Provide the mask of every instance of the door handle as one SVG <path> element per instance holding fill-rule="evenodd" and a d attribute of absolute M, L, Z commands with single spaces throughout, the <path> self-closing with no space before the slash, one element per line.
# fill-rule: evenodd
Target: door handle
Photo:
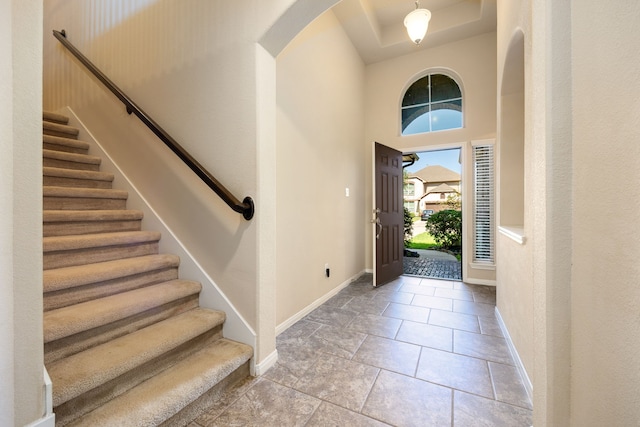
<path fill-rule="evenodd" d="M 377 226 L 376 239 L 379 239 L 380 235 L 382 231 L 383 227 L 379 218 L 378 215 L 381 211 L 380 208 L 374 208 L 373 211 L 374 217 L 371 221 L 371 223 L 375 223 Z"/>

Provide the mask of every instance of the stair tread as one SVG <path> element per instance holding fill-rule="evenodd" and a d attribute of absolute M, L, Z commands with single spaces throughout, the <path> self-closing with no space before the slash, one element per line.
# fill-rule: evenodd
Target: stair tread
<path fill-rule="evenodd" d="M 43 149 L 43 158 L 52 159 L 71 162 L 82 163 L 96 165 L 100 165 L 102 160 L 101 157 L 87 154 L 72 153 L 47 149 Z"/>
<path fill-rule="evenodd" d="M 137 244 L 141 243 L 159 241 L 161 237 L 161 233 L 156 231 L 127 231 L 121 232 L 100 233 L 79 235 L 59 236 L 43 237 L 43 253 L 56 251 L 102 247 L 130 244 Z"/>
<path fill-rule="evenodd" d="M 95 198 L 118 199 L 128 199 L 128 192 L 123 190 L 109 189 L 100 189 L 76 187 L 43 186 L 43 196 L 48 197 L 58 197 L 81 198 Z"/>
<path fill-rule="evenodd" d="M 147 272 L 165 268 L 178 268 L 180 261 L 178 256 L 171 254 L 156 254 L 139 257 L 129 258 L 86 265 L 82 265 L 46 270 L 43 273 L 43 286 L 45 292 L 50 292 L 118 278 Z"/>
<path fill-rule="evenodd" d="M 252 348 L 246 345 L 223 338 L 214 342 L 168 369 L 73 422 L 68 426 L 78 426 L 89 425 L 96 426 L 159 425 L 177 413 L 252 357 Z"/>
<path fill-rule="evenodd" d="M 185 297 L 199 293 L 202 286 L 197 282 L 177 279 L 170 281 L 73 305 L 45 312 L 43 321 L 44 327 L 43 331 L 45 343 L 69 336 L 120 320 Z"/>
<path fill-rule="evenodd" d="M 178 278 L 179 257 L 172 254 L 157 254 L 161 233 L 156 231 L 140 231 L 143 211 L 126 209 L 127 191 L 110 189 L 115 175 L 100 171 L 101 157 L 88 154 L 91 144 L 77 139 L 80 129 L 68 125 L 70 119 L 60 114 L 43 112 L 43 233 L 44 274 L 43 331 L 47 368 L 53 382 L 53 405 L 59 409 L 60 425 L 160 425 L 193 404 L 188 410 L 197 409 L 203 395 L 217 384 L 222 387 L 245 373 L 246 363 L 254 354 L 250 346 L 222 338 L 222 326 L 226 317 L 224 312 L 198 307 L 198 296 L 202 290 L 201 283 Z M 129 258 L 97 262 L 95 261 L 121 257 L 125 246 Z M 81 262 L 91 263 L 64 267 L 59 266 Z M 234 372 L 229 381 L 221 382 Z"/>
<path fill-rule="evenodd" d="M 88 221 L 103 221 L 126 220 L 135 220 L 142 219 L 144 214 L 139 210 L 130 210 L 125 210 L 44 210 L 43 215 L 43 222 Z"/>
<path fill-rule="evenodd" d="M 48 121 L 43 121 L 43 130 L 48 131 L 52 131 L 59 132 L 71 135 L 78 135 L 79 129 L 75 127 L 64 124 Z"/>
<path fill-rule="evenodd" d="M 90 144 L 88 142 L 80 140 L 58 136 L 48 135 L 43 135 L 43 143 L 47 143 L 51 144 L 71 147 L 81 149 L 87 150 L 90 148 Z"/>
<path fill-rule="evenodd" d="M 47 111 L 43 111 L 43 120 L 46 121 L 55 122 L 63 124 L 67 124 L 69 120 L 69 118 L 68 117 L 61 114 L 56 113 Z"/>
<path fill-rule="evenodd" d="M 72 169 L 59 168 L 53 167 L 48 167 L 44 166 L 43 169 L 43 176 L 66 178 L 92 180 L 107 181 L 112 182 L 114 179 L 114 175 L 110 173 L 96 171 L 92 171 Z"/>
<path fill-rule="evenodd" d="M 224 312 L 196 308 L 189 311 L 162 321 L 132 333 L 52 363 L 47 369 L 54 384 L 54 405 L 58 405 L 74 398 L 83 393 L 109 381 L 136 367 L 165 353 L 178 346 L 223 323 L 225 319 Z"/>

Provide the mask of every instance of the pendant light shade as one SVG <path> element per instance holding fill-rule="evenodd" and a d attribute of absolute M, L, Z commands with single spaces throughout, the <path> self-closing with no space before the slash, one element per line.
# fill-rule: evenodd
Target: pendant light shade
<path fill-rule="evenodd" d="M 431 17 L 431 12 L 426 9 L 420 9 L 418 1 L 416 1 L 416 9 L 407 15 L 404 20 L 404 24 L 410 38 L 415 44 L 419 44 L 425 37 Z"/>

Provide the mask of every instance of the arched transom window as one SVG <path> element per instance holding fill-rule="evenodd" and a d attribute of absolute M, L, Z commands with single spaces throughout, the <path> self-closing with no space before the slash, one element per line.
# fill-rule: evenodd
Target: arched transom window
<path fill-rule="evenodd" d="M 442 130 L 462 128 L 462 95 L 459 85 L 451 78 L 442 74 L 431 74 L 421 78 L 412 84 L 404 94 L 402 105 L 402 135 L 408 135 Z"/>

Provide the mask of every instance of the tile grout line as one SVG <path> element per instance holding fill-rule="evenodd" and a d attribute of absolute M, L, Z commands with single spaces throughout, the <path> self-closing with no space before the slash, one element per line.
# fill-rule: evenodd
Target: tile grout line
<path fill-rule="evenodd" d="M 481 356 L 473 356 L 455 352 L 456 336 L 456 331 L 482 337 L 505 338 L 493 335 L 484 334 L 480 318 L 485 316 L 449 310 L 441 310 L 441 311 L 458 315 L 473 316 L 479 332 L 456 328 L 449 325 L 445 326 L 430 323 L 435 312 L 432 310 L 440 310 L 432 307 L 413 306 L 416 297 L 417 293 L 402 291 L 403 286 L 410 284 L 406 282 L 400 286 L 392 290 L 394 294 L 400 292 L 410 293 L 411 297 L 408 304 L 391 300 L 386 300 L 387 304 L 383 312 L 390 307 L 393 302 L 398 305 L 425 308 L 429 310 L 424 323 L 421 321 L 416 323 L 433 327 L 445 328 L 449 330 L 451 335 L 451 351 L 444 350 L 439 347 L 433 347 L 426 345 L 417 344 L 413 342 L 399 340 L 400 331 L 412 321 L 409 319 L 385 316 L 380 313 L 371 313 L 371 322 L 364 322 L 373 328 L 366 332 L 354 328 L 353 332 L 363 335 L 363 337 L 352 352 L 348 349 L 343 348 L 337 343 L 332 343 L 330 335 L 325 338 L 319 337 L 318 339 L 330 345 L 329 347 L 321 346 L 314 351 L 321 353 L 305 371 L 302 375 L 294 376 L 295 380 L 293 386 L 288 386 L 267 378 L 265 380 L 300 393 L 323 402 L 330 404 L 355 414 L 365 417 L 370 420 L 375 420 L 386 424 L 388 422 L 362 413 L 368 403 L 372 399 L 372 394 L 384 370 L 390 374 L 402 376 L 412 380 L 430 384 L 450 390 L 451 394 L 450 411 L 450 426 L 455 426 L 455 409 L 456 392 L 496 402 L 514 407 L 519 407 L 526 410 L 530 409 L 511 404 L 497 399 L 496 379 L 492 367 L 492 363 L 496 363 L 496 366 L 501 365 L 513 367 L 507 363 L 489 361 L 489 360 Z M 295 385 L 299 383 L 300 379 L 305 375 L 325 357 L 329 356 L 339 358 L 377 369 L 375 377 L 371 382 L 366 395 L 362 401 L 359 410 L 354 410 L 329 401 L 323 398 L 316 397 L 296 389 Z M 476 360 L 481 360 L 485 365 L 488 371 L 493 395 L 493 399 L 482 395 L 441 384 L 417 377 L 419 370 L 422 357 L 426 349 L 430 349 L 436 351 L 441 351 Z M 373 339 L 385 339 L 392 342 L 416 346 L 419 346 L 418 357 L 413 372 L 407 374 L 384 368 L 361 361 L 353 360 L 362 349 L 364 344 L 370 337 Z M 320 330 L 324 327 L 330 328 L 347 329 L 354 324 L 356 318 L 363 314 L 370 314 L 359 310 L 345 309 L 344 307 L 355 299 L 360 295 L 344 295 L 350 297 L 347 302 L 336 308 L 348 310 L 356 314 L 343 326 L 337 326 L 331 323 L 334 319 L 328 318 L 319 323 L 317 320 L 307 320 L 320 326 L 310 334 L 301 338 L 304 342 L 308 342 L 310 337 L 314 336 Z M 371 323 L 374 317 L 391 319 L 399 322 L 391 338 L 381 335 L 377 335 L 370 331 L 376 330 L 382 333 L 388 326 L 388 322 L 383 322 L 379 324 L 384 328 L 378 330 L 377 323 Z M 460 301 L 474 304 L 478 303 L 490 305 L 496 305 L 481 301 L 477 301 L 476 292 L 471 291 L 474 301 L 469 301 L 464 299 L 460 300 L 454 298 L 436 297 L 442 299 L 448 299 L 452 301 L 452 310 L 455 301 Z M 234 403 L 243 396 L 258 383 L 254 383 L 231 403 L 225 406 L 224 410 L 218 414 L 217 418 Z M 319 404 L 309 416 L 303 425 L 308 425 L 310 421 L 317 413 L 322 403 Z M 334 354 L 324 349 L 331 349 L 331 346 L 337 346 L 340 354 Z M 376 300 L 379 293 L 376 292 L 371 299 L 372 301 Z M 435 293 L 439 288 L 435 287 L 434 294 L 428 296 L 435 297 Z M 428 283 L 424 278 L 418 283 Z M 312 351 L 316 347 L 311 346 L 307 348 Z M 456 282 L 452 282 L 454 292 Z M 381 296 L 378 300 L 384 301 Z M 460 289 L 466 292 L 470 292 L 468 290 Z M 460 334 L 457 339 L 462 339 Z M 406 336 L 411 339 L 411 334 Z M 373 288 L 379 290 L 383 288 Z M 281 366 L 285 369 L 285 364 Z M 365 292 L 361 296 L 365 296 Z M 482 298 L 486 298 L 483 294 Z M 391 294 L 389 298 L 393 297 Z"/>

